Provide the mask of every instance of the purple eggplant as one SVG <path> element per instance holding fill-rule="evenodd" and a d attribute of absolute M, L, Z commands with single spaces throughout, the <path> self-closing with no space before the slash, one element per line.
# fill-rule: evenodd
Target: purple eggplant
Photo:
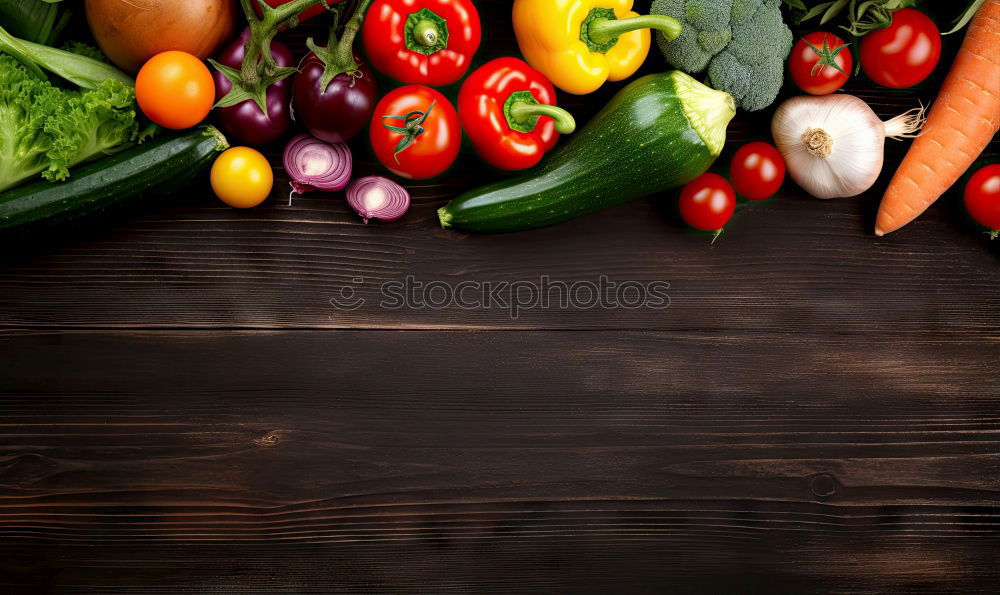
<path fill-rule="evenodd" d="M 283 136 L 288 130 L 291 123 L 288 92 L 273 85 L 266 93 L 266 105 L 269 111 L 266 117 L 254 100 L 247 100 L 231 107 L 217 108 L 216 112 L 219 126 L 226 135 L 237 139 L 246 145 L 255 146 L 265 145 Z M 216 88 L 221 91 L 220 98 L 229 91 L 222 86 L 231 83 L 216 73 Z"/>
<path fill-rule="evenodd" d="M 329 143 L 345 143 L 367 127 L 375 107 L 377 96 L 377 83 L 369 66 L 355 56 L 357 67 L 352 73 L 340 72 L 322 90 L 322 79 L 326 67 L 323 61 L 311 52 L 303 62 L 294 82 L 293 95 L 296 117 L 313 136 Z"/>
<path fill-rule="evenodd" d="M 219 108 L 215 110 L 220 128 L 228 135 L 250 146 L 258 146 L 274 141 L 286 133 L 291 124 L 290 105 L 290 84 L 288 78 L 273 83 L 266 92 L 267 117 L 254 100 L 247 100 L 232 106 Z M 243 35 L 224 49 L 217 60 L 221 64 L 237 70 L 241 67 L 245 50 L 245 41 L 249 35 L 249 30 L 245 30 Z M 272 40 L 270 48 L 276 63 L 279 67 L 290 67 L 295 65 L 293 53 L 283 44 Z M 232 82 L 217 69 L 213 74 L 216 88 L 216 100 L 220 99 L 230 92 L 233 86 Z"/>
<path fill-rule="evenodd" d="M 218 62 L 231 68 L 240 69 L 245 55 L 245 45 L 250 36 L 250 29 L 245 27 L 240 36 L 229 45 L 225 47 L 218 57 Z M 278 67 L 294 67 L 296 63 L 294 56 L 290 49 L 281 42 L 272 40 L 270 44 L 271 53 Z M 283 79 L 271 85 L 281 88 L 285 88 L 290 85 L 288 79 Z"/>
<path fill-rule="evenodd" d="M 355 136 L 368 125 L 375 107 L 377 95 L 377 85 L 372 70 L 353 50 L 353 43 L 371 0 L 361 0 L 349 21 L 345 24 L 342 36 L 338 41 L 335 28 L 331 29 L 327 47 L 317 47 L 310 38 L 306 43 L 311 51 L 302 64 L 293 84 L 293 101 L 296 117 L 314 137 L 330 143 L 345 143 Z"/>

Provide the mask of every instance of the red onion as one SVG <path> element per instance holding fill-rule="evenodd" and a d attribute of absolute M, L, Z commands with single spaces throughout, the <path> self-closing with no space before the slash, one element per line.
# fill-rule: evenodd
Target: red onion
<path fill-rule="evenodd" d="M 410 197 L 407 191 L 400 185 L 386 178 L 378 176 L 371 176 L 355 180 L 346 191 L 346 197 L 349 205 L 360 215 L 364 218 L 365 224 L 371 219 L 375 219 L 385 222 L 391 222 L 399 219 L 408 211 L 410 204 Z"/>
<path fill-rule="evenodd" d="M 353 160 L 349 148 L 343 144 L 329 144 L 308 135 L 302 134 L 292 139 L 285 148 L 283 156 L 284 169 L 291 180 L 291 185 L 295 193 L 301 194 L 314 190 L 334 192 L 344 189 L 350 180 Z"/>

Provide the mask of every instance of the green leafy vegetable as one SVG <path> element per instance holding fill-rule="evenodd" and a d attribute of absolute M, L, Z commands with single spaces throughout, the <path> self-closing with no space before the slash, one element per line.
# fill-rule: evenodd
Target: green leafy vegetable
<path fill-rule="evenodd" d="M 110 60 L 96 47 L 89 44 L 77 41 L 66 41 L 59 49 L 66 52 L 89 58 L 95 61 L 106 64 L 111 64 Z"/>
<path fill-rule="evenodd" d="M 33 42 L 51 45 L 55 39 L 68 23 L 70 16 L 69 12 L 60 10 L 60 0 L 0 0 L 0 20 L 14 35 Z"/>
<path fill-rule="evenodd" d="M 119 81 L 107 80 L 90 89 L 75 91 L 55 87 L 46 80 L 38 78 L 11 56 L 0 55 L 0 156 L 0 190 L 6 189 L 38 174 L 51 181 L 63 180 L 69 176 L 69 168 L 76 164 L 106 153 L 138 139 L 139 132 L 136 120 L 134 89 Z"/>
<path fill-rule="evenodd" d="M 929 3 L 922 0 L 837 0 L 814 3 L 801 0 L 783 0 L 786 5 L 793 9 L 793 21 L 797 24 L 820 17 L 820 24 L 824 24 L 844 14 L 849 24 L 840 26 L 855 37 L 861 37 L 871 31 L 887 27 L 891 24 L 891 12 L 905 8 L 915 8 L 940 9 L 944 4 L 946 13 L 954 14 L 955 6 L 942 2 Z M 959 7 L 966 7 L 955 21 L 955 26 L 941 35 L 948 35 L 954 33 L 965 27 L 986 0 L 966 0 L 955 4 Z"/>
<path fill-rule="evenodd" d="M 885 28 L 891 24 L 891 12 L 899 9 L 916 7 L 922 0 L 838 0 L 815 3 L 810 7 L 800 0 L 783 0 L 787 4 L 796 9 L 794 20 L 797 24 L 820 17 L 821 26 L 845 13 L 849 25 L 841 27 L 853 36 L 860 37 L 873 30 Z"/>
<path fill-rule="evenodd" d="M 27 69 L 38 77 L 43 77 L 41 69 L 47 70 L 81 87 L 92 89 L 98 87 L 104 80 L 114 80 L 130 86 L 135 83 L 128 75 L 111 65 L 75 51 L 66 51 L 14 37 L 2 27 L 0 27 L 0 52 L 7 53 L 18 59 Z"/>
<path fill-rule="evenodd" d="M 658 34 L 659 46 L 669 64 L 688 73 L 695 73 L 707 70 L 709 81 L 714 88 L 730 93 L 742 109 L 753 111 L 767 108 L 776 98 L 784 79 L 784 61 L 792 47 L 792 33 L 783 21 L 780 9 L 781 0 L 657 0 L 652 3 L 651 13 L 671 16 L 682 23 L 682 34 L 672 42 Z"/>

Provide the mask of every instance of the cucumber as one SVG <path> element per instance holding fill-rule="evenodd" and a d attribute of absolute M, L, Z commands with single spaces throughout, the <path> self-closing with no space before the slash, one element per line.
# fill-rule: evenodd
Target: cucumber
<path fill-rule="evenodd" d="M 485 233 L 518 231 L 551 225 L 685 184 L 705 172 L 723 150 L 727 125 L 735 114 L 735 103 L 729 94 L 709 88 L 679 70 L 642 77 L 621 90 L 590 123 L 535 171 L 467 192 L 438 211 L 442 227 Z"/>
<path fill-rule="evenodd" d="M 177 136 L 162 137 L 73 170 L 69 180 L 55 183 L 42 181 L 10 190 L 0 195 L 0 232 L 5 234 L 31 230 L 43 226 L 65 222 L 108 209 L 134 197 L 160 194 L 181 188 L 212 162 L 218 153 L 228 148 L 228 142 L 218 130 L 210 126 Z"/>

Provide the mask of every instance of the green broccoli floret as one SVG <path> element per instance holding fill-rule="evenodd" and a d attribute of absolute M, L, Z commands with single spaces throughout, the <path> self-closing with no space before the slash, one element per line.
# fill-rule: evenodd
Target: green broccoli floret
<path fill-rule="evenodd" d="M 11 56 L 0 54 L 0 156 L 0 190 L 11 187 L 40 173 L 51 181 L 66 179 L 70 166 L 101 155 L 138 138 L 138 125 L 136 121 L 134 89 L 116 80 L 104 80 L 93 89 L 69 90 L 54 86 L 46 79 L 37 77 Z"/>
<path fill-rule="evenodd" d="M 695 73 L 707 70 L 709 82 L 714 88 L 731 93 L 741 109 L 752 111 L 763 109 L 775 101 L 783 81 L 784 61 L 792 47 L 792 33 L 783 21 L 780 10 L 781 0 L 654 0 L 651 13 L 669 15 L 682 23 L 682 34 L 672 42 L 658 34 L 658 43 L 668 63 L 684 72 Z"/>

